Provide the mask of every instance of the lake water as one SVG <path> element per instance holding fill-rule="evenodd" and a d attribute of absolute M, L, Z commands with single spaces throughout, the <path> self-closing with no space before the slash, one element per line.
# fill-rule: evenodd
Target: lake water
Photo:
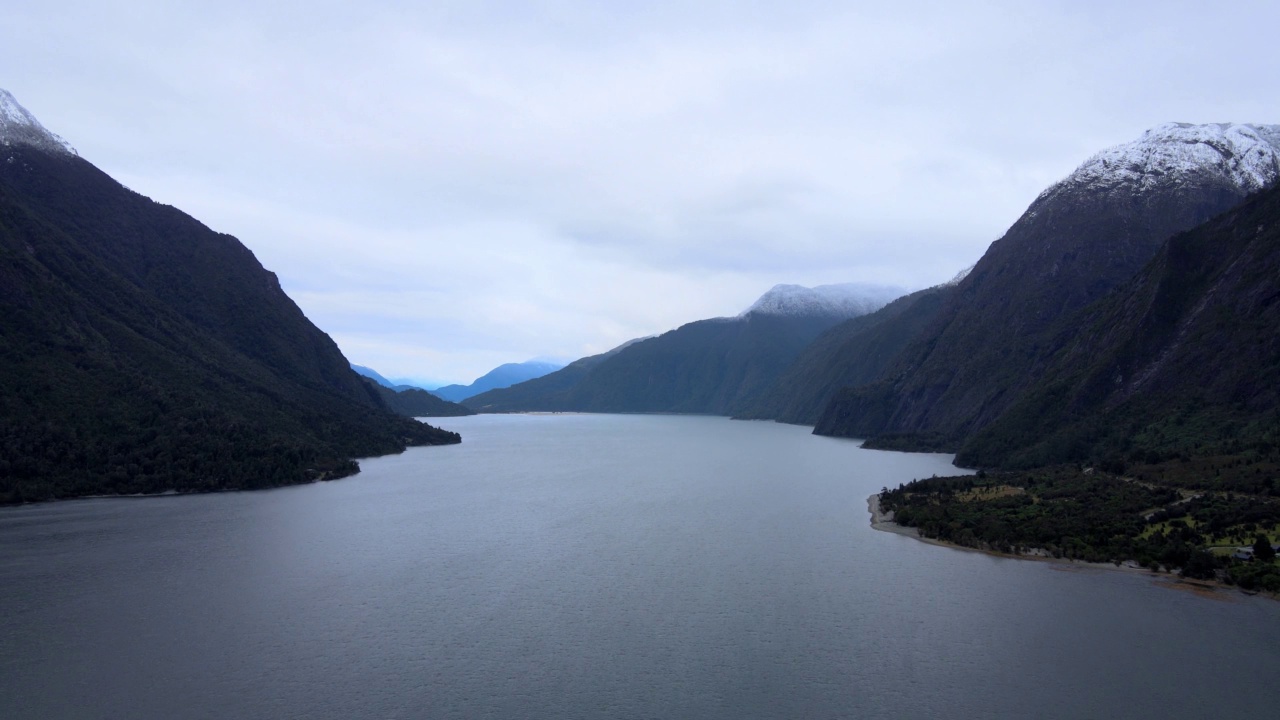
<path fill-rule="evenodd" d="M 567 415 L 473 417 L 438 421 L 463 433 L 464 443 L 362 461 L 362 474 L 342 481 L 253 493 L 61 502 L 0 510 L 0 718 L 1138 718 L 1274 717 L 1280 705 L 1280 602 L 1226 592 L 1207 598 L 1144 575 L 1012 560 L 942 548 L 869 528 L 866 496 L 915 477 L 954 473 L 946 456 L 866 451 L 850 441 L 815 437 L 805 428 L 704 417 Z"/>

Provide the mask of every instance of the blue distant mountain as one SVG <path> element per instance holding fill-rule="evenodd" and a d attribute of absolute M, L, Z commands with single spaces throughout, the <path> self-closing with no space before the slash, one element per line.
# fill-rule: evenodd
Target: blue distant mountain
<path fill-rule="evenodd" d="M 547 375 L 564 367 L 562 364 L 542 361 L 527 361 L 522 363 L 509 363 L 501 365 L 482 376 L 469 385 L 449 385 L 438 388 L 432 391 L 437 396 L 453 402 L 459 402 L 465 399 L 490 390 L 506 388 L 516 384 Z"/>
<path fill-rule="evenodd" d="M 386 388 L 399 392 L 403 392 L 410 389 L 427 390 L 432 390 L 432 387 L 406 381 L 402 379 L 389 379 L 383 376 L 376 371 L 370 368 L 352 363 L 351 367 L 356 373 L 365 377 Z"/>
<path fill-rule="evenodd" d="M 396 385 L 372 369 L 367 367 L 351 363 L 351 368 L 358 374 L 368 378 L 380 385 L 392 389 L 397 389 Z"/>

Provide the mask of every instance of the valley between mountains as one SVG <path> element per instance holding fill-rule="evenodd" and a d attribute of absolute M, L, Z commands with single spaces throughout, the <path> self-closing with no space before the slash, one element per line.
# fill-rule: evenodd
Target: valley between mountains
<path fill-rule="evenodd" d="M 357 372 L 328 335 L 309 321 L 243 243 L 127 189 L 85 160 L 4 92 L 0 97 L 0 469 L 0 502 L 15 503 L 90 495 L 252 489 L 328 479 L 357 472 L 355 458 L 462 440 L 414 418 L 502 412 L 695 413 L 813 425 L 817 434 L 864 439 L 868 448 L 954 452 L 958 464 L 984 471 L 978 479 L 927 479 L 885 492 L 881 502 L 930 537 L 987 549 L 1038 548 L 1066 558 L 1120 561 L 1277 591 L 1280 580 L 1274 561 L 1233 559 L 1236 547 L 1271 547 L 1280 534 L 1280 125 L 1168 123 L 1122 146 L 1103 150 L 1043 192 L 973 266 L 943 285 L 917 290 L 872 285 L 776 286 L 738 316 L 704 319 L 567 364 L 506 364 L 475 383 L 427 390 L 390 383 L 366 367 Z"/>

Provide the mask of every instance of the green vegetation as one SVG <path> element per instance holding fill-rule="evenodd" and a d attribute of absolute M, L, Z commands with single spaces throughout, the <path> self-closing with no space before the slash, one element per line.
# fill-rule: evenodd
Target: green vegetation
<path fill-rule="evenodd" d="M 923 536 L 963 546 L 1012 554 L 1035 553 L 1064 559 L 1118 563 L 1130 560 L 1153 570 L 1175 571 L 1187 577 L 1219 580 L 1246 588 L 1280 592 L 1280 569 L 1270 548 L 1280 530 L 1280 493 L 1260 495 L 1229 489 L 1229 480 L 1206 481 L 1193 487 L 1177 487 L 1147 466 L 1134 475 L 1121 476 L 1090 468 L 1059 466 L 1037 470 L 917 480 L 881 494 L 881 509 L 894 512 L 896 523 L 918 528 Z M 1233 558 L 1239 547 L 1256 548 L 1254 560 Z"/>
<path fill-rule="evenodd" d="M 402 451 L 406 446 L 459 442 L 459 436 L 392 413 L 352 370 L 331 339 L 310 323 L 247 249 L 232 237 L 215 233 L 188 216 L 129 191 L 81 159 L 14 147 L 6 149 L 15 161 L 0 165 L 0 504 L 88 495 L 261 488 L 350 475 L 359 468 L 352 459 Z"/>
<path fill-rule="evenodd" d="M 775 419 L 780 422 L 814 425 L 838 388 L 860 386 L 874 381 L 906 346 L 924 332 L 952 291 L 951 286 L 921 290 L 893 301 L 876 312 L 848 320 L 828 330 L 807 346 L 786 371 L 757 400 L 735 410 L 735 417 L 741 419 Z"/>
<path fill-rule="evenodd" d="M 694 321 L 654 338 L 638 341 L 604 355 L 583 359 L 551 374 L 507 388 L 492 390 L 465 399 L 462 404 L 481 412 L 558 411 L 611 412 L 658 412 L 730 414 L 758 397 L 817 336 L 837 322 L 833 317 L 771 316 L 752 313 L 743 318 Z"/>

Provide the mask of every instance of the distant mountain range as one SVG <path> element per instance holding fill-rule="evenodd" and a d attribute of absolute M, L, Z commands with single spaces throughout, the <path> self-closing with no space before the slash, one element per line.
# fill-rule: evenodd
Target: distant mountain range
<path fill-rule="evenodd" d="M 473 411 L 458 404 L 441 398 L 430 392 L 414 386 L 394 383 L 368 367 L 351 364 L 351 368 L 360 375 L 372 381 L 375 390 L 388 408 L 399 414 L 411 417 L 451 417 L 473 415 Z"/>
<path fill-rule="evenodd" d="M 1251 453 L 1270 463 L 1280 441 L 1280 125 L 1166 124 L 1089 159 L 1068 177 L 1045 190 L 974 266 L 949 283 L 917 292 L 863 285 L 776 286 L 736 317 L 700 320 L 563 366 L 534 362 L 503 365 L 469 385 L 436 390 L 470 410 L 349 363 L 330 338 L 309 322 L 243 244 L 127 189 L 81 158 L 5 92 L 0 93 L 0 502 L 102 494 L 266 487 L 351 474 L 358 468 L 351 458 L 399 451 L 410 445 L 459 442 L 458 436 L 403 417 L 480 412 L 551 411 L 704 413 L 812 424 L 818 434 L 863 438 L 874 448 L 956 451 L 958 462 L 974 466 L 1024 468 L 1070 462 L 1154 463 Z"/>
<path fill-rule="evenodd" d="M 45 129 L 6 92 L 0 91 L 0 402 L 0 503 L 86 495 L 268 487 L 347 475 L 359 470 L 352 458 L 398 452 L 411 445 L 459 442 L 458 436 L 394 414 L 355 372 L 329 337 L 311 324 L 249 250 L 231 236 L 214 232 L 187 215 L 128 190 L 80 157 L 62 140 Z"/>
<path fill-rule="evenodd" d="M 418 385 L 398 380 L 389 379 L 383 376 L 371 368 L 351 363 L 350 366 L 355 372 L 373 381 L 380 386 L 397 391 L 402 391 L 410 389 L 420 389 L 425 390 L 429 389 Z"/>
<path fill-rule="evenodd" d="M 874 297 L 859 305 L 856 289 L 804 288 L 778 285 L 739 317 L 706 320 L 575 363 L 537 380 L 471 397 L 465 404 L 482 412 L 537 410 L 709 413 L 814 424 L 818 434 L 866 438 L 870 447 L 958 451 L 958 462 L 989 467 L 1023 467 L 1120 457 L 1137 461 L 1238 450 L 1241 444 L 1280 448 L 1275 379 L 1280 363 L 1280 322 L 1272 317 L 1280 289 L 1275 239 L 1280 172 L 1280 126 L 1172 123 L 1153 128 L 1136 141 L 1102 151 L 1044 192 L 972 268 L 944 285 L 896 298 Z"/>
<path fill-rule="evenodd" d="M 662 412 L 729 414 L 758 398 L 819 333 L 843 320 L 875 310 L 904 292 L 900 289 L 865 285 L 832 285 L 809 288 L 780 284 L 769 291 L 739 316 L 696 321 L 656 337 L 635 341 L 600 356 L 583 359 L 547 376 L 506 389 L 486 392 L 464 400 L 465 405 L 481 412 L 539 411 Z"/>
<path fill-rule="evenodd" d="M 398 414 L 410 417 L 457 417 L 477 414 L 475 412 L 459 404 L 442 399 L 427 391 L 413 386 L 398 390 L 380 385 L 370 380 L 368 384 L 373 387 L 387 407 Z"/>
<path fill-rule="evenodd" d="M 396 384 L 382 376 L 374 370 L 370 368 L 352 363 L 350 363 L 351 369 L 361 376 L 371 379 L 377 384 L 383 387 L 394 390 L 399 389 Z"/>
<path fill-rule="evenodd" d="M 491 390 L 506 388 L 519 383 L 544 376 L 561 369 L 565 365 L 549 362 L 532 360 L 519 363 L 509 363 L 498 366 L 468 385 L 447 385 L 431 391 L 437 396 L 453 402 L 460 402 L 475 395 Z"/>

